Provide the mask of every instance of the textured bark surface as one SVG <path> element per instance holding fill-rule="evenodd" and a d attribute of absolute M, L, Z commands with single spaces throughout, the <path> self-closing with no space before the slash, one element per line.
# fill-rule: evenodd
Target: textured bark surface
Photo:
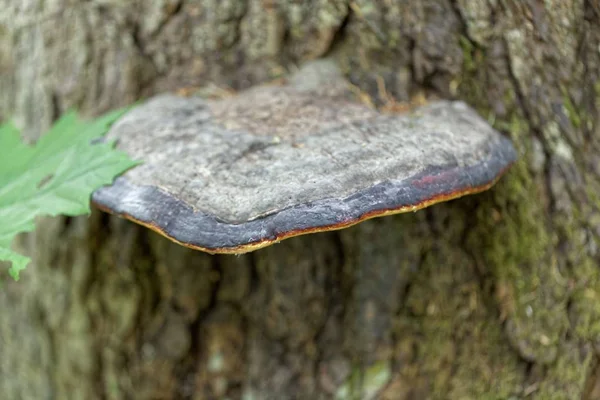
<path fill-rule="evenodd" d="M 360 399 L 373 367 L 389 366 L 391 373 L 377 396 L 382 399 L 455 398 L 600 398 L 598 359 L 600 352 L 600 115 L 600 6 L 593 0 L 537 0 L 311 1 L 267 1 L 167 0 L 116 2 L 96 0 L 0 1 L 0 116 L 12 116 L 32 140 L 68 107 L 77 107 L 92 115 L 160 91 L 213 85 L 238 89 L 278 77 L 305 60 L 333 56 L 353 83 L 380 105 L 430 96 L 464 99 L 516 142 L 521 160 L 493 191 L 415 213 L 371 221 L 343 231 L 296 238 L 242 257 L 210 256 L 182 248 L 134 224 L 96 212 L 89 218 L 41 220 L 36 234 L 21 238 L 18 245 L 35 258 L 19 283 L 5 282 L 0 294 L 0 399 L 100 399 L 241 398 L 247 399 L 330 398 L 343 386 Z"/>

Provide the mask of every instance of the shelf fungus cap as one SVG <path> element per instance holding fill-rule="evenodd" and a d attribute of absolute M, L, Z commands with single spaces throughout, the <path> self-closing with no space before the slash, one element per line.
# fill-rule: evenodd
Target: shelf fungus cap
<path fill-rule="evenodd" d="M 197 97 L 158 96 L 129 112 L 113 126 L 107 136 L 117 140 L 119 148 L 143 163 L 94 193 L 93 202 L 103 210 L 120 215 L 150 228 L 183 245 L 212 253 L 241 253 L 257 249 L 295 235 L 343 228 L 373 217 L 417 210 L 439 202 L 482 191 L 490 188 L 516 159 L 516 153 L 510 141 L 498 133 L 464 103 L 445 101 L 432 103 L 404 114 L 382 114 L 353 99 L 346 82 L 331 63 L 322 61 L 306 65 L 282 85 L 262 85 L 226 98 L 208 100 Z"/>

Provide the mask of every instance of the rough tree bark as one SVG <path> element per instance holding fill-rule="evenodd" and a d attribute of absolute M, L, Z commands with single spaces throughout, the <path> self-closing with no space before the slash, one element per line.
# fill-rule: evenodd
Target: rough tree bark
<path fill-rule="evenodd" d="M 332 397 L 340 386 L 352 381 L 355 398 L 363 398 L 361 373 L 373 365 L 389 365 L 393 372 L 377 397 L 383 399 L 600 398 L 600 209 L 600 4 L 595 0 L 446 0 L 396 1 L 354 0 L 274 1 L 166 0 L 117 2 L 105 0 L 0 0 L 0 115 L 13 118 L 32 140 L 69 106 L 93 115 L 157 92 L 212 84 L 239 89 L 280 76 L 308 59 L 333 56 L 354 84 L 382 104 L 391 96 L 402 102 L 424 95 L 466 100 L 516 143 L 521 159 L 492 191 L 416 213 L 370 221 L 344 231 L 295 238 L 248 255 L 213 257 L 177 246 L 143 228 L 99 212 L 83 218 L 42 220 L 35 234 L 20 238 L 19 247 L 35 258 L 19 283 L 5 282 L 0 292 L 0 399 L 170 399 L 174 398 L 313 399 Z"/>

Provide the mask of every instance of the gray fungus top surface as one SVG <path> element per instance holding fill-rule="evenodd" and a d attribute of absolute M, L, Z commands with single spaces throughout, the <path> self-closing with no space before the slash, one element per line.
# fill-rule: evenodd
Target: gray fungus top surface
<path fill-rule="evenodd" d="M 310 229 L 299 207 L 312 214 L 316 209 L 308 206 L 319 204 L 318 213 L 327 214 L 330 208 L 345 218 L 361 218 L 355 213 L 397 208 L 433 198 L 490 184 L 514 161 L 516 155 L 510 141 L 494 130 L 468 106 L 461 102 L 439 101 L 405 114 L 381 114 L 352 99 L 345 82 L 332 68 L 317 64 L 297 73 L 284 85 L 265 85 L 219 100 L 161 95 L 130 111 L 111 128 L 106 138 L 118 141 L 118 148 L 144 163 L 127 172 L 115 185 L 96 192 L 94 200 L 105 207 L 141 220 L 154 218 L 147 215 L 135 216 L 136 210 L 148 201 L 148 189 L 139 202 L 140 188 L 151 188 L 174 201 L 164 212 L 173 215 L 175 203 L 186 209 L 186 213 L 201 214 L 223 224 L 238 225 L 296 208 L 290 217 L 299 221 L 286 221 L 290 229 Z M 382 185 L 392 188 L 380 196 L 368 191 Z M 361 202 L 349 201 L 362 192 Z M 400 189 L 406 198 L 400 202 Z"/>

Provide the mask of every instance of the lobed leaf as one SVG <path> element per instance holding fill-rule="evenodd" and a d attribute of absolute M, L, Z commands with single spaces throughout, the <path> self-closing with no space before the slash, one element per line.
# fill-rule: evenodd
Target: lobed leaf
<path fill-rule="evenodd" d="M 11 124 L 0 125 L 0 260 L 7 260 L 10 264 L 9 273 L 15 280 L 19 280 L 19 272 L 24 270 L 30 259 L 11 250 L 11 243 L 16 235 L 20 233 L 33 231 L 35 227 L 34 221 L 37 216 L 44 215 L 55 216 L 59 214 L 73 216 L 89 213 L 90 209 L 89 203 L 92 192 L 100 187 L 111 183 L 115 177 L 137 164 L 124 153 L 114 149 L 112 143 L 94 143 L 94 140 L 104 135 L 112 123 L 123 114 L 125 110 L 118 110 L 90 122 L 82 121 L 75 112 L 69 112 L 59 119 L 47 133 L 33 146 L 26 146 L 20 139 L 18 130 Z"/>

